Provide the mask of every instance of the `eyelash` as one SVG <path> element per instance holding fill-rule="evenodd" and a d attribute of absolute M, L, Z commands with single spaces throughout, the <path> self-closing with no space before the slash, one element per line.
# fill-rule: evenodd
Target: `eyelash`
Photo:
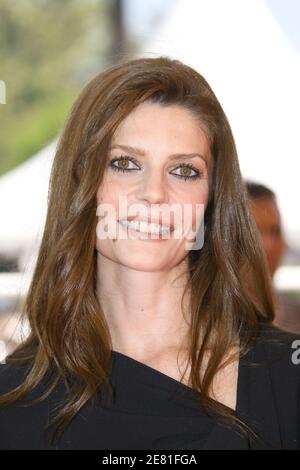
<path fill-rule="evenodd" d="M 127 172 L 135 171 L 135 169 L 125 169 L 116 166 L 112 164 L 117 161 L 130 161 L 138 166 L 140 165 L 138 163 L 134 158 L 125 156 L 121 156 L 111 160 L 109 163 L 109 167 L 113 169 L 113 171 L 122 172 L 124 173 Z M 200 178 L 203 174 L 203 173 L 198 171 L 191 163 L 181 163 L 180 165 L 173 169 L 176 170 L 180 168 L 189 168 L 195 172 L 196 172 L 196 174 L 191 176 L 185 176 L 173 174 L 173 176 L 186 180 L 192 180 Z"/>

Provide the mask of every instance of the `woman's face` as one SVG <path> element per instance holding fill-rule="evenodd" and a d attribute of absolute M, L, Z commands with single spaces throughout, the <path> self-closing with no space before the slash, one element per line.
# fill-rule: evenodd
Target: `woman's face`
<path fill-rule="evenodd" d="M 175 226 L 175 230 L 190 227 L 196 233 L 207 205 L 209 189 L 208 179 L 211 161 L 209 143 L 205 133 L 201 128 L 199 122 L 189 110 L 177 105 L 165 106 L 146 102 L 141 104 L 123 120 L 117 129 L 111 141 L 107 164 L 103 179 L 97 193 L 97 206 L 108 205 L 115 210 L 116 236 L 104 238 L 97 236 L 96 247 L 99 253 L 112 261 L 137 270 L 148 271 L 157 271 L 170 269 L 182 261 L 188 253 L 186 242 L 196 239 L 177 235 L 174 231 L 163 236 L 151 233 L 148 222 L 160 222 L 168 228 Z M 128 220 L 141 221 L 143 225 L 129 226 L 118 220 Z M 130 207 L 141 208 L 142 212 L 130 212 Z M 126 203 L 126 210 L 120 208 L 120 199 Z M 113 218 L 110 214 L 106 219 L 109 224 Z M 176 215 L 168 210 L 175 207 Z M 178 210 L 181 210 L 182 218 L 178 218 Z M 159 223 L 153 230 L 161 228 Z"/>

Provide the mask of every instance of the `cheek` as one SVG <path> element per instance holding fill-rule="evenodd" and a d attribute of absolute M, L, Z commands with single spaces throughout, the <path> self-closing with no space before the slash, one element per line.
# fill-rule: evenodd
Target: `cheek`
<path fill-rule="evenodd" d="M 206 208 L 208 203 L 209 192 L 209 188 L 208 181 L 205 181 L 205 184 L 202 185 L 200 189 L 194 197 L 192 203 L 194 207 L 193 214 L 193 224 L 192 224 L 194 232 L 197 233 L 197 237 L 198 243 L 200 243 L 199 247 L 202 246 L 204 239 L 205 215 Z"/>
<path fill-rule="evenodd" d="M 204 184 L 190 191 L 184 196 L 177 198 L 177 207 L 180 207 L 180 215 L 178 219 L 178 226 L 181 225 L 184 234 L 184 238 L 191 240 L 195 237 L 195 235 L 200 233 L 199 230 L 204 220 L 204 216 L 208 201 L 208 188 L 207 184 Z"/>
<path fill-rule="evenodd" d="M 193 209 L 193 220 L 195 220 L 195 218 L 199 210 L 203 212 L 203 215 L 207 206 L 209 193 L 207 184 L 202 186 L 198 191 L 191 195 L 191 197 L 189 201 Z"/>
<path fill-rule="evenodd" d="M 124 204 L 124 196 L 127 202 L 127 191 L 123 191 L 119 184 L 115 182 L 108 177 L 99 187 L 96 195 L 97 205 L 96 218 L 97 216 L 97 226 L 100 231 L 96 233 L 98 237 L 102 230 L 98 227 L 102 227 L 106 231 L 111 229 L 113 231 L 112 240 L 116 239 L 115 238 L 115 234 L 117 229 L 117 220 L 119 216 L 120 212 L 120 205 Z"/>
<path fill-rule="evenodd" d="M 208 200 L 209 190 L 208 179 L 204 179 L 199 183 L 191 183 L 184 188 L 180 188 L 177 192 L 173 191 L 172 195 L 177 203 L 182 203 L 194 205 L 198 203 L 203 203 L 206 205 Z"/>
<path fill-rule="evenodd" d="M 97 192 L 97 204 L 103 203 L 112 204 L 112 205 L 116 206 L 116 201 L 118 200 L 118 196 L 120 193 L 120 189 L 118 185 L 106 178 L 100 186 Z"/>
<path fill-rule="evenodd" d="M 116 200 L 116 193 L 108 186 L 110 185 L 103 183 L 99 188 L 96 195 L 97 207 L 96 213 L 97 221 L 97 230 L 99 229 L 99 225 L 104 226 L 104 220 L 107 225 L 108 228 L 110 223 L 114 221 L 115 215 L 114 217 L 114 212 L 116 212 L 117 205 Z M 98 237 L 98 231 L 97 234 Z"/>

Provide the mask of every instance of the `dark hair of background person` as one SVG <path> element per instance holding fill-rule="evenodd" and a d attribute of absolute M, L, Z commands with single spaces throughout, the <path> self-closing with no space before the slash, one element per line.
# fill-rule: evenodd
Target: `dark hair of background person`
<path fill-rule="evenodd" d="M 191 296 L 190 312 L 191 316 L 190 338 L 191 384 L 199 393 L 199 402 L 207 412 L 213 412 L 234 424 L 240 421 L 229 408 L 209 397 L 212 380 L 232 346 L 240 337 L 240 354 L 244 354 L 250 347 L 262 324 L 271 324 L 274 317 L 274 301 L 266 264 L 241 174 L 233 135 L 227 118 L 217 98 L 207 82 L 197 71 L 177 60 L 162 56 L 155 58 L 141 58 L 119 63 L 99 74 L 86 85 L 74 104 L 60 138 L 51 173 L 46 221 L 36 265 L 22 314 L 28 316 L 32 333 L 6 359 L 6 363 L 29 364 L 29 374 L 19 387 L 0 397 L 1 405 L 15 402 L 35 388 L 51 370 L 48 392 L 38 399 L 44 399 L 59 380 L 63 380 L 67 390 L 66 400 L 52 422 L 56 429 L 53 437 L 58 438 L 86 402 L 95 398 L 102 383 L 110 384 L 108 373 L 111 357 L 111 338 L 96 292 L 96 194 L 104 174 L 110 142 L 114 132 L 122 121 L 138 104 L 147 101 L 165 106 L 177 104 L 192 112 L 207 133 L 213 161 L 208 204 L 205 214 L 204 243 L 202 249 L 189 251 L 188 256 L 189 279 L 185 292 L 190 288 Z M 210 354 L 204 375 L 200 374 L 201 362 L 209 349 Z M 224 361 L 223 367 L 234 358 Z M 200 333 L 202 342 L 198 351 Z"/>
<path fill-rule="evenodd" d="M 274 192 L 269 188 L 262 184 L 257 183 L 250 181 L 246 181 L 246 187 L 250 197 L 255 200 L 258 199 L 266 198 L 271 199 L 275 199 L 276 197 Z"/>

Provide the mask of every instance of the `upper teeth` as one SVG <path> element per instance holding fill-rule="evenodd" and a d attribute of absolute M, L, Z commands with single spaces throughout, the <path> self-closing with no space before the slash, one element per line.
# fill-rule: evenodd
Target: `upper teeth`
<path fill-rule="evenodd" d="M 131 229 L 145 233 L 149 233 L 159 234 L 170 233 L 171 229 L 170 227 L 164 225 L 160 225 L 153 222 L 149 224 L 148 222 L 142 221 L 129 221 L 125 219 L 126 220 L 120 220 L 120 224 Z"/>

